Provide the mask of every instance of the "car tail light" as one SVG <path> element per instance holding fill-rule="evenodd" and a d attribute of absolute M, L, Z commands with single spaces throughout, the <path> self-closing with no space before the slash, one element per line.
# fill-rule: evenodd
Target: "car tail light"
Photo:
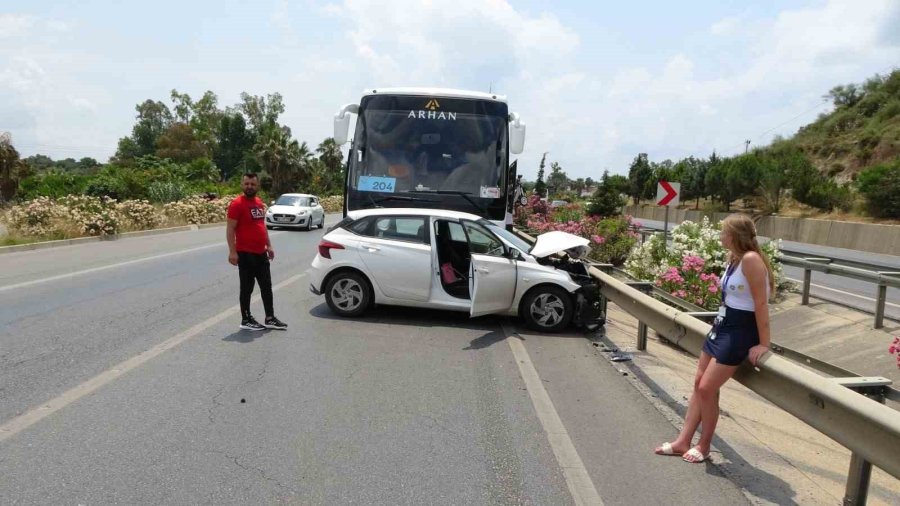
<path fill-rule="evenodd" d="M 334 242 L 322 239 L 318 246 L 319 255 L 324 258 L 331 259 L 330 249 L 344 249 L 344 246 Z"/>

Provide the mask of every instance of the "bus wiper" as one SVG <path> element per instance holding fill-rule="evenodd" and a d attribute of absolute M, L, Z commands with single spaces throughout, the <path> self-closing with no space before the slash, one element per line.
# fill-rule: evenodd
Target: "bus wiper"
<path fill-rule="evenodd" d="M 372 198 L 371 193 L 367 192 L 366 191 L 366 195 L 371 203 L 373 208 L 377 208 L 382 207 Z"/>
<path fill-rule="evenodd" d="M 487 209 L 480 206 L 469 196 L 473 194 L 469 192 L 446 190 L 410 190 L 409 193 L 419 193 L 438 194 L 457 195 L 461 196 L 467 200 L 471 205 L 483 215 L 487 215 Z"/>

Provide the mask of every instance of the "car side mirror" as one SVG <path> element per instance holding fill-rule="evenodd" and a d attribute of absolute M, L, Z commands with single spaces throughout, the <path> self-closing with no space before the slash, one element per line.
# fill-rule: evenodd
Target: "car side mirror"
<path fill-rule="evenodd" d="M 519 250 L 518 250 L 514 248 L 509 248 L 504 256 L 512 260 L 521 260 L 524 258 Z"/>
<path fill-rule="evenodd" d="M 270 205 L 275 205 L 275 201 L 273 199 L 270 203 Z"/>

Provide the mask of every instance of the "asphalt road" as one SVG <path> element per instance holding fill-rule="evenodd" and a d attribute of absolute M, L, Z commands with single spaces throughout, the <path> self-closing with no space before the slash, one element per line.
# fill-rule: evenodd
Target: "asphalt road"
<path fill-rule="evenodd" d="M 0 503 L 5 504 L 550 504 L 597 504 L 747 503 L 741 491 L 714 468 L 651 455 L 652 446 L 675 436 L 675 428 L 580 335 L 538 336 L 519 330 L 513 320 L 433 311 L 381 308 L 359 320 L 336 319 L 308 288 L 307 270 L 322 232 L 278 231 L 271 237 L 277 254 L 273 269 L 276 314 L 290 326 L 286 332 L 239 332 L 236 268 L 228 264 L 222 228 L 2 255 L 0 274 Z M 261 302 L 254 300 L 254 313 L 262 315 Z"/>
<path fill-rule="evenodd" d="M 874 314 L 878 287 L 872 283 L 836 275 L 813 272 L 810 292 L 813 297 L 838 303 L 863 311 Z M 827 257 L 836 259 L 835 263 L 859 267 L 856 263 L 879 265 L 879 270 L 890 271 L 900 271 L 900 256 L 887 255 L 787 241 L 782 241 L 782 249 L 791 256 L 805 257 Z M 888 287 L 885 311 L 885 317 L 900 322 L 900 290 Z M 802 289 L 803 269 L 796 267 L 784 266 L 784 275 L 797 284 L 798 289 Z M 637 219 L 643 226 L 662 230 L 665 224 L 660 221 Z M 673 224 L 669 223 L 669 229 L 673 229 Z"/>

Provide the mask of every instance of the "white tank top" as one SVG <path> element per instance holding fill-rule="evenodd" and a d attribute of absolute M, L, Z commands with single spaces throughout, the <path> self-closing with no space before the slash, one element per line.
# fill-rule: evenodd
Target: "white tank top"
<path fill-rule="evenodd" d="M 742 270 L 742 260 L 729 277 L 727 274 L 727 269 L 720 283 L 721 287 L 725 295 L 725 305 L 732 308 L 748 311 L 755 311 L 755 306 L 749 284 Z M 770 294 L 767 271 L 766 276 L 766 285 L 767 301 Z"/>

